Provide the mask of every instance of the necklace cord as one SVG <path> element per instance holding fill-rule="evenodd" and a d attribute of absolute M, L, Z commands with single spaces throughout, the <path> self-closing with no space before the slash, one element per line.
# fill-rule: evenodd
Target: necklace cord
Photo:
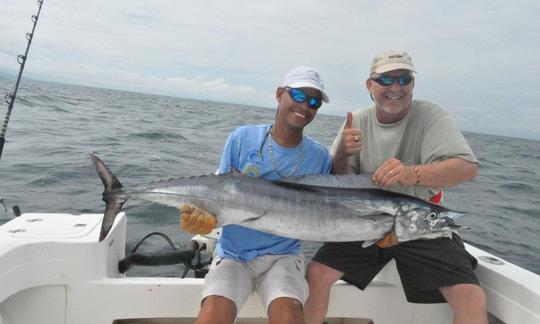
<path fill-rule="evenodd" d="M 268 131 L 263 140 L 263 145 L 267 137 L 269 137 L 268 144 L 269 155 L 271 163 L 273 168 L 276 173 L 283 178 L 287 178 L 293 176 L 295 172 L 296 172 L 302 161 L 303 157 L 303 144 L 304 146 L 303 138 L 300 144 L 300 149 L 298 153 L 298 158 L 295 164 L 291 170 L 288 175 L 283 173 L 282 172 L 278 167 L 274 155 L 272 143 L 272 127 L 271 125 Z M 262 145 L 261 147 L 261 152 L 262 150 Z"/>

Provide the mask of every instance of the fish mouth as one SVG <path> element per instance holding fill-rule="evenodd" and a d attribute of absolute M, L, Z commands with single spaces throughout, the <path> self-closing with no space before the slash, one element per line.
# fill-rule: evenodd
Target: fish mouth
<path fill-rule="evenodd" d="M 455 224 L 454 219 L 455 218 L 447 217 L 442 217 L 438 224 L 433 229 L 440 230 L 447 228 L 459 228 L 459 225 Z"/>
<path fill-rule="evenodd" d="M 444 217 L 447 217 L 453 220 L 456 220 L 461 218 L 465 216 L 466 214 L 465 212 L 457 211 L 447 211 L 445 212 L 444 213 Z"/>

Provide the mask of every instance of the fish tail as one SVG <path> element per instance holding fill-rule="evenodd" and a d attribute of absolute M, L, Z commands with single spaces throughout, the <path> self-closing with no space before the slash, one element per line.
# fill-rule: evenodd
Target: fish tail
<path fill-rule="evenodd" d="M 90 154 L 90 157 L 93 162 L 97 172 L 104 186 L 103 200 L 106 204 L 106 208 L 104 213 L 99 240 L 102 241 L 108 234 L 114 223 L 116 217 L 126 200 L 117 198 L 117 194 L 123 187 L 119 180 L 117 178 L 97 156 Z"/>

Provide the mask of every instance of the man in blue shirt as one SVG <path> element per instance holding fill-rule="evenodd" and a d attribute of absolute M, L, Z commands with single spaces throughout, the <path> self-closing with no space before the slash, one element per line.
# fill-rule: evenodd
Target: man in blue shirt
<path fill-rule="evenodd" d="M 300 251 L 300 240 L 293 239 L 262 232 L 237 225 L 228 225 L 223 228 L 221 237 L 217 246 L 217 254 L 205 279 L 202 304 L 197 323 L 233 323 L 239 310 L 252 292 L 257 291 L 267 312 L 270 323 L 303 323 L 303 306 L 308 294 L 308 287 L 305 278 L 305 263 Z M 319 73 L 309 67 L 299 66 L 288 72 L 276 93 L 278 107 L 273 125 L 252 125 L 242 126 L 231 133 L 225 145 L 219 168 L 219 173 L 227 173 L 234 168 L 249 176 L 261 177 L 272 180 L 307 174 L 329 174 L 331 167 L 331 159 L 326 148 L 303 133 L 303 129 L 312 121 L 323 102 L 329 102 L 328 97 L 324 90 L 324 85 Z M 214 216 L 191 206 L 183 206 L 182 228 L 191 233 L 201 233 L 208 232 L 215 221 Z"/>

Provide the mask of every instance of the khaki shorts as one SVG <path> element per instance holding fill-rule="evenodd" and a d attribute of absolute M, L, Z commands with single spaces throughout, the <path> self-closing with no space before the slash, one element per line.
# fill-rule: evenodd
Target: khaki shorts
<path fill-rule="evenodd" d="M 238 312 L 251 294 L 256 291 L 260 297 L 264 309 L 268 312 L 268 307 L 273 300 L 280 297 L 288 297 L 296 299 L 303 305 L 308 295 L 308 287 L 305 277 L 305 261 L 303 255 L 266 255 L 255 258 L 247 263 L 225 258 L 215 257 L 208 273 L 205 278 L 205 285 L 203 291 L 203 299 L 209 296 L 214 295 L 225 297 L 234 302 Z"/>

